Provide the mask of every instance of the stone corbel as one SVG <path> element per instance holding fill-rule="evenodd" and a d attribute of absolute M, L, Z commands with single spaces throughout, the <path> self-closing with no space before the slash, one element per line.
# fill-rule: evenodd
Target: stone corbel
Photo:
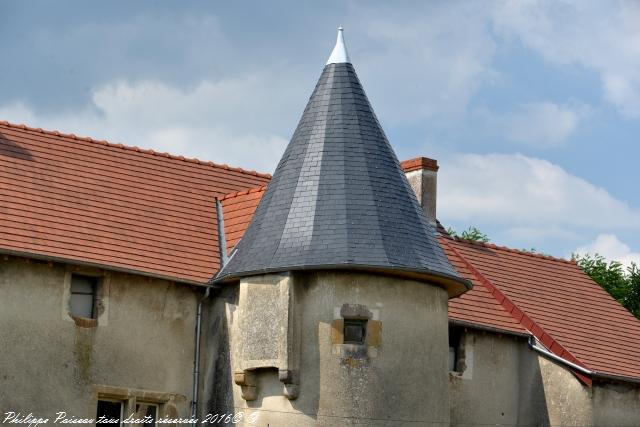
<path fill-rule="evenodd" d="M 284 385 L 283 389 L 283 393 L 289 400 L 293 400 L 297 398 L 299 394 L 299 376 L 297 372 L 292 370 L 279 370 L 279 379 Z"/>
<path fill-rule="evenodd" d="M 234 382 L 241 387 L 241 394 L 243 399 L 247 401 L 251 401 L 257 399 L 257 378 L 255 372 L 249 370 L 245 370 L 240 372 L 236 372 L 234 375 Z"/>
<path fill-rule="evenodd" d="M 290 400 L 296 399 L 299 395 L 300 322 L 300 313 L 295 309 L 294 287 L 293 277 L 289 274 L 274 274 L 270 275 L 256 276 L 241 280 L 239 299 L 239 320 L 236 333 L 238 362 L 235 368 L 234 382 L 242 388 L 242 399 L 253 400 L 257 398 L 259 383 L 264 375 L 271 375 L 277 372 L 279 381 L 283 384 L 282 394 Z M 265 322 L 265 311 L 269 311 L 270 322 Z"/>

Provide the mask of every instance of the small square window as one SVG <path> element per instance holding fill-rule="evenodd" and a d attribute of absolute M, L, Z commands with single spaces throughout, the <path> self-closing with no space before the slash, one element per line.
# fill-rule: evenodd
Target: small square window
<path fill-rule="evenodd" d="M 100 420 L 111 421 L 104 424 L 104 425 L 117 426 L 121 426 L 122 424 L 123 403 L 121 401 L 109 400 L 98 400 L 96 418 L 96 420 Z M 117 420 L 117 423 L 112 421 Z"/>
<path fill-rule="evenodd" d="M 366 334 L 367 319 L 344 319 L 344 343 L 349 344 L 365 344 Z"/>
<path fill-rule="evenodd" d="M 75 274 L 72 274 L 71 280 L 70 299 L 70 312 L 71 316 L 92 319 L 96 318 L 95 302 L 98 279 L 94 277 Z"/>

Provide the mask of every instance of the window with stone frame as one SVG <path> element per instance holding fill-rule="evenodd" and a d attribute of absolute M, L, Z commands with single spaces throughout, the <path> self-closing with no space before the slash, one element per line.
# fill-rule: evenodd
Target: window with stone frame
<path fill-rule="evenodd" d="M 178 412 L 175 399 L 184 400 L 185 397 L 173 393 L 102 385 L 93 385 L 93 391 L 97 395 L 96 406 L 96 419 L 102 416 L 106 419 L 110 419 L 113 423 L 105 422 L 96 425 L 125 425 L 133 427 L 142 426 L 157 426 L 160 419 L 167 418 L 178 418 Z"/>
<path fill-rule="evenodd" d="M 158 418 L 158 410 L 159 408 L 157 404 L 137 401 L 136 402 L 134 419 L 139 420 L 145 420 L 141 423 L 133 423 L 134 426 L 155 426 Z"/>
<path fill-rule="evenodd" d="M 346 318 L 343 322 L 343 337 L 345 344 L 359 344 L 363 345 L 366 343 L 366 339 L 367 327 L 368 319 L 352 319 Z"/>
<path fill-rule="evenodd" d="M 124 413 L 125 401 L 102 398 L 98 400 L 96 414 L 96 421 L 101 424 L 116 426 L 121 426 L 128 418 L 138 422 L 129 423 L 130 427 L 147 426 L 156 426 L 159 412 L 159 405 L 155 403 L 151 403 L 140 401 L 136 399 L 135 406 L 135 413 L 128 417 L 124 417 Z"/>
<path fill-rule="evenodd" d="M 96 421 L 102 424 L 114 426 L 122 426 L 124 402 L 118 400 L 101 398 L 103 399 L 98 399 L 96 411 Z"/>

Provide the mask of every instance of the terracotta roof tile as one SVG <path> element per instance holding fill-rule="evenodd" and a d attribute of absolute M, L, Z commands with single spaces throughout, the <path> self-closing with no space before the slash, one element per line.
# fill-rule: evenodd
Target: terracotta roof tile
<path fill-rule="evenodd" d="M 493 296 L 490 291 L 465 263 L 464 259 L 459 256 L 447 243 L 446 239 L 441 236 L 440 241 L 446 254 L 456 270 L 465 278 L 469 280 L 473 283 L 473 289 L 459 297 L 449 301 L 449 317 L 454 320 L 473 323 L 508 332 L 523 333 L 529 332 L 505 310 L 497 301 Z"/>
<path fill-rule="evenodd" d="M 225 235 L 227 247 L 229 253 L 238 242 L 246 230 L 263 195 L 266 190 L 266 185 L 253 189 L 232 193 L 220 198 L 223 208 L 225 231 Z"/>
<path fill-rule="evenodd" d="M 0 251 L 64 259 L 128 270 L 195 283 L 206 283 L 219 267 L 215 198 L 230 192 L 248 189 L 268 182 L 270 175 L 148 150 L 19 125 L 0 122 Z"/>
<path fill-rule="evenodd" d="M 594 371 L 607 374 L 640 378 L 640 322 L 583 272 L 574 262 L 486 244 L 481 244 L 446 238 L 445 244 L 462 257 L 497 290 L 496 300 L 501 302 L 502 307 L 510 311 L 513 318 L 528 329 L 552 351 L 560 356 Z M 457 305 L 457 301 L 453 300 L 450 305 Z"/>
<path fill-rule="evenodd" d="M 6 121 L 0 120 L 0 126 L 7 128 L 11 128 L 31 131 L 37 133 L 54 135 L 60 137 L 89 142 L 143 153 L 195 163 L 208 165 L 227 170 L 235 171 L 260 177 L 270 179 L 272 175 L 236 167 L 232 167 L 226 164 L 220 164 L 209 161 L 202 161 L 196 158 L 186 158 L 181 155 L 175 155 L 165 152 L 159 153 L 151 149 L 141 149 L 136 146 L 127 146 L 120 143 L 111 143 L 105 140 L 97 140 L 90 137 L 80 137 L 73 134 L 68 134 L 62 133 L 56 130 L 44 130 L 40 128 L 29 127 L 24 124 L 16 124 Z"/>

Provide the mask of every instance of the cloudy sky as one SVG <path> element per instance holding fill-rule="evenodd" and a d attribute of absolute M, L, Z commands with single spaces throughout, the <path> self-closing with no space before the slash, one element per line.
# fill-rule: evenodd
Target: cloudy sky
<path fill-rule="evenodd" d="M 495 243 L 567 257 L 575 250 L 597 252 L 628 262 L 640 258 L 640 193 L 638 189 L 640 144 L 640 6 L 639 2 L 563 1 L 474 2 L 274 1 L 265 2 L 165 1 L 5 1 L 0 2 L 0 119 L 271 172 L 292 133 L 334 43 L 336 26 L 343 25 L 351 59 L 400 160 L 422 155 L 440 160 L 438 213 L 442 222 L 459 230 L 473 224 L 487 233 Z"/>

